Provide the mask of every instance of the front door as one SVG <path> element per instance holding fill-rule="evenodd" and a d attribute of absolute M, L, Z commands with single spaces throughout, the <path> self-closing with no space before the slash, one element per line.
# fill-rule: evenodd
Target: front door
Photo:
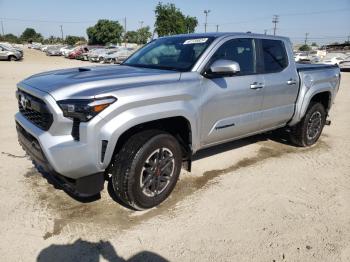
<path fill-rule="evenodd" d="M 206 146 L 226 141 L 253 133 L 260 129 L 261 108 L 263 99 L 263 76 L 256 74 L 256 63 L 255 40 L 248 38 L 246 39 L 231 39 L 221 45 L 212 57 L 208 63 L 207 68 L 215 61 L 219 59 L 231 60 L 237 62 L 240 66 L 240 72 L 233 76 L 228 77 L 208 78 L 204 78 L 202 83 L 205 96 L 203 102 L 201 122 L 202 123 L 201 136 L 202 146 Z"/>
<path fill-rule="evenodd" d="M 8 59 L 7 58 L 7 51 L 5 50 L 3 50 L 5 49 L 0 46 L 0 60 Z"/>

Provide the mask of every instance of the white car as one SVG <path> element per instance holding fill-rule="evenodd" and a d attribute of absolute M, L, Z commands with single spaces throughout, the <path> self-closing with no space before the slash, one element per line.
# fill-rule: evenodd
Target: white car
<path fill-rule="evenodd" d="M 135 52 L 135 49 L 131 48 L 122 47 L 117 51 L 107 55 L 107 56 L 104 57 L 104 63 L 110 63 L 119 64 L 121 63 L 133 53 Z"/>
<path fill-rule="evenodd" d="M 309 59 L 308 56 L 308 54 L 306 53 L 296 53 L 295 52 L 294 57 L 295 62 L 304 61 Z"/>
<path fill-rule="evenodd" d="M 344 61 L 344 60 L 346 56 L 344 54 L 340 53 L 330 53 L 326 55 L 323 60 L 319 61 L 319 63 L 333 65 L 339 65 L 340 62 Z"/>
<path fill-rule="evenodd" d="M 60 51 L 63 56 L 67 54 L 73 47 L 71 46 L 65 46 L 61 48 Z"/>
<path fill-rule="evenodd" d="M 342 61 L 339 62 L 339 66 L 342 71 L 350 70 L 350 56 L 347 57 Z"/>

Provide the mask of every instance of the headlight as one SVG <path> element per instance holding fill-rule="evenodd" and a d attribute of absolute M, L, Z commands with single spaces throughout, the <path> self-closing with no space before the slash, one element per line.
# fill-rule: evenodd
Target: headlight
<path fill-rule="evenodd" d="M 63 112 L 63 115 L 66 117 L 79 120 L 82 122 L 87 122 L 110 105 L 116 101 L 117 99 L 113 97 L 104 97 L 106 98 L 94 99 L 76 99 L 62 100 L 57 102 Z"/>

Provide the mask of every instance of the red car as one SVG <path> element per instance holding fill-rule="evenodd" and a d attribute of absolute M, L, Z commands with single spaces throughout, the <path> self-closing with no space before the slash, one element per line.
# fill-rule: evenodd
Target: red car
<path fill-rule="evenodd" d="M 68 58 L 70 59 L 74 59 L 81 55 L 82 53 L 87 52 L 89 51 L 87 47 L 79 47 L 75 48 L 72 52 L 69 53 Z"/>

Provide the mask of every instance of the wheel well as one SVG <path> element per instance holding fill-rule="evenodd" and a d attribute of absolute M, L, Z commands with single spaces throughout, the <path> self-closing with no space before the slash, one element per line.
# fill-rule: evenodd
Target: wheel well
<path fill-rule="evenodd" d="M 191 148 L 192 142 L 191 131 L 191 127 L 189 121 L 185 118 L 181 116 L 176 116 L 178 117 L 173 117 L 142 123 L 131 128 L 124 132 L 119 138 L 116 145 L 114 152 L 118 152 L 130 136 L 135 134 L 143 130 L 152 129 L 162 130 L 171 134 L 178 140 L 181 146 L 184 160 L 186 160 L 191 157 L 192 152 Z"/>
<path fill-rule="evenodd" d="M 322 104 L 328 113 L 329 107 L 330 109 L 331 97 L 331 93 L 329 92 L 321 92 L 312 97 L 311 102 L 318 102 Z"/>

